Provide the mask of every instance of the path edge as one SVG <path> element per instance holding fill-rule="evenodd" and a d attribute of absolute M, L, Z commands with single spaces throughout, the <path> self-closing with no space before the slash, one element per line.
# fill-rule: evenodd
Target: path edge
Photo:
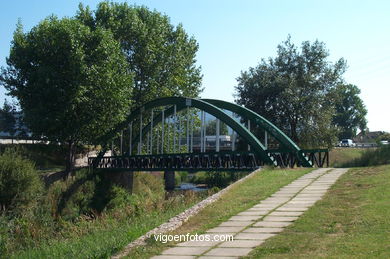
<path fill-rule="evenodd" d="M 187 209 L 183 212 L 169 219 L 168 221 L 149 231 L 145 234 L 135 240 L 131 242 L 127 245 L 117 254 L 111 257 L 111 259 L 118 259 L 128 255 L 133 248 L 140 246 L 147 244 L 144 242 L 153 235 L 159 234 L 163 234 L 177 229 L 181 226 L 193 216 L 194 216 L 207 206 L 217 201 L 222 195 L 235 186 L 239 184 L 249 178 L 253 177 L 256 173 L 260 172 L 263 168 L 259 168 L 242 178 L 233 183 L 216 193 L 203 200 L 198 203 Z"/>

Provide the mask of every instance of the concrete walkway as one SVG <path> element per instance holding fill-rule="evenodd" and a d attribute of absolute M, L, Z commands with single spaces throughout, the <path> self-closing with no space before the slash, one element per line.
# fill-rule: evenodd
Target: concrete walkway
<path fill-rule="evenodd" d="M 152 259 L 191 259 L 193 258 L 206 259 L 214 258 L 219 259 L 233 259 L 245 256 L 254 248 L 260 245 L 268 238 L 274 236 L 296 220 L 317 201 L 320 200 L 329 188 L 348 169 L 341 169 L 319 168 L 301 177 L 289 184 L 283 187 L 271 196 L 251 208 L 232 217 L 227 221 L 212 229 L 208 230 L 206 234 L 211 235 L 226 235 L 230 234 L 234 236 L 234 241 L 221 242 L 213 241 L 211 242 L 191 241 L 180 243 L 173 247 L 163 251 L 161 255 L 152 257 Z"/>

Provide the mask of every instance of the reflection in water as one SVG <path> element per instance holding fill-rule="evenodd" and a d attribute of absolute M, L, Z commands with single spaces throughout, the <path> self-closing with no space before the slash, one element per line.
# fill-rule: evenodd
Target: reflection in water
<path fill-rule="evenodd" d="M 198 184 L 198 185 L 190 183 L 181 183 L 179 188 L 178 186 L 176 189 L 177 190 L 185 190 L 200 191 L 204 191 L 208 189 L 209 188 L 205 185 L 203 184 Z"/>

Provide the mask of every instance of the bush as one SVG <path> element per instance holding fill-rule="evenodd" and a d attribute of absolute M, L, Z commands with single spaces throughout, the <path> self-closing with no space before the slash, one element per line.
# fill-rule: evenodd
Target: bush
<path fill-rule="evenodd" d="M 367 150 L 367 151 L 363 153 L 362 157 L 354 161 L 354 166 L 372 166 L 377 165 L 390 164 L 390 145 L 381 145 L 380 147 L 374 150 Z"/>
<path fill-rule="evenodd" d="M 32 162 L 24 158 L 14 149 L 6 149 L 0 156 L 0 207 L 8 211 L 11 210 L 24 210 L 36 202 L 38 197 L 40 196 L 43 189 L 43 184 Z"/>

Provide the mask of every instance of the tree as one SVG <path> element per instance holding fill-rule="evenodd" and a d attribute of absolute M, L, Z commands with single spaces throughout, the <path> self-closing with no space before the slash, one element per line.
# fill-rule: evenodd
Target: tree
<path fill-rule="evenodd" d="M 207 123 L 206 130 L 206 135 L 216 135 L 216 120 L 211 120 Z M 228 128 L 226 124 L 221 121 L 220 122 L 220 135 L 228 135 Z"/>
<path fill-rule="evenodd" d="M 345 85 L 343 84 L 336 87 L 336 100 L 335 104 L 336 112 L 335 116 L 333 118 L 333 123 L 340 128 L 339 139 L 351 139 L 356 136 L 358 129 L 365 131 L 367 127 L 367 122 L 365 117 L 367 113 L 367 110 L 362 100 L 359 96 L 360 90 L 357 86 L 349 84 Z"/>
<path fill-rule="evenodd" d="M 15 136 L 17 125 L 15 114 L 16 116 L 16 110 L 15 106 L 9 103 L 5 100 L 4 105 L 3 103 L 3 108 L 0 108 L 0 131 L 2 131 L 6 133 L 9 133 L 11 137 Z"/>
<path fill-rule="evenodd" d="M 238 84 L 235 88 L 236 102 L 255 111 L 276 125 L 296 142 L 303 146 L 329 146 L 334 143 L 337 132 L 336 126 L 331 124 L 334 112 L 334 89 L 344 81 L 342 77 L 346 67 L 346 63 L 342 58 L 333 64 L 327 60 L 329 55 L 324 43 L 317 40 L 311 44 L 308 40 L 301 43 L 301 51 L 291 42 L 290 35 L 286 41 L 277 46 L 277 56 L 268 60 L 262 59 L 259 65 L 241 73 L 241 76 L 237 78 Z"/>
<path fill-rule="evenodd" d="M 25 34 L 19 22 L 11 46 L 10 54 L 7 60 L 8 68 L 2 68 L 0 80 L 11 96 L 16 97 L 24 113 L 24 120 L 29 128 L 35 135 L 44 136 L 51 140 L 61 141 L 67 145 L 68 151 L 66 162 L 68 172 L 73 168 L 76 145 L 82 142 L 94 142 L 106 134 L 124 119 L 131 106 L 132 75 L 129 71 L 128 65 L 118 43 L 113 37 L 112 32 L 99 28 L 93 30 L 74 19 L 66 18 L 60 19 L 53 16 L 44 20 Z"/>
<path fill-rule="evenodd" d="M 138 105 L 159 97 L 176 96 L 180 96 L 197 97 L 201 91 L 201 80 L 200 67 L 195 66 L 196 61 L 195 57 L 198 49 L 198 45 L 193 37 L 188 37 L 181 24 L 175 27 L 171 25 L 168 17 L 155 11 L 151 11 L 144 7 L 130 6 L 126 3 L 113 3 L 103 2 L 98 5 L 97 10 L 93 12 L 87 7 L 79 6 L 79 10 L 76 17 L 81 21 L 92 29 L 103 28 L 111 30 L 115 37 L 119 42 L 132 71 L 135 75 L 135 82 L 133 98 Z"/>

